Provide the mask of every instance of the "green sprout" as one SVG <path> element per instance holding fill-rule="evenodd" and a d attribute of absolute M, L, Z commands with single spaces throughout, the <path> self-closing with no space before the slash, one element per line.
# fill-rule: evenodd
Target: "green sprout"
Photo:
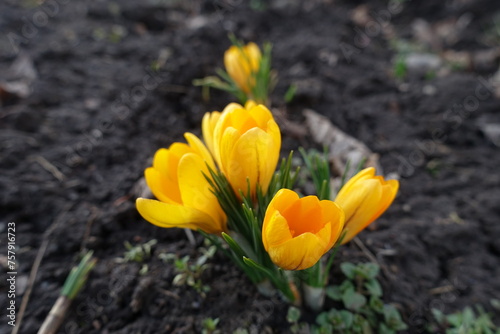
<path fill-rule="evenodd" d="M 38 332 L 40 334 L 47 334 L 56 333 L 58 329 L 61 325 L 68 310 L 72 302 L 76 297 L 86 282 L 89 274 L 95 265 L 97 260 L 92 257 L 93 251 L 88 251 L 83 257 L 77 267 L 73 267 L 64 284 L 59 297 L 41 326 Z"/>
<path fill-rule="evenodd" d="M 159 255 L 159 258 L 165 262 L 173 262 L 177 273 L 173 280 L 173 285 L 180 286 L 186 285 L 195 289 L 202 297 L 206 297 L 206 293 L 210 291 L 210 287 L 203 284 L 201 277 L 204 271 L 209 267 L 208 260 L 213 257 L 217 249 L 217 247 L 213 245 L 207 248 L 201 248 L 199 249 L 202 255 L 196 259 L 196 261 L 190 261 L 190 257 L 187 255 L 181 258 L 177 255 L 172 253 L 164 253 Z"/>
<path fill-rule="evenodd" d="M 327 148 L 325 146 L 325 150 L 322 154 L 315 150 L 306 151 L 302 148 L 298 148 L 301 154 L 305 164 L 311 176 L 317 193 L 320 200 L 330 199 L 330 165 L 329 165 Z"/>
<path fill-rule="evenodd" d="M 125 262 L 123 263 L 132 262 L 136 262 L 141 263 L 150 258 L 151 254 L 152 247 L 157 244 L 157 239 L 153 239 L 145 243 L 133 246 L 130 242 L 126 241 L 124 243 L 126 250 L 123 257 L 118 259 L 118 262 Z M 146 271 L 147 273 L 147 268 Z"/>
<path fill-rule="evenodd" d="M 202 334 L 219 334 L 222 332 L 216 328 L 219 322 L 219 318 L 214 318 L 216 319 L 210 318 L 205 318 L 202 323 L 203 328 L 202 330 Z"/>

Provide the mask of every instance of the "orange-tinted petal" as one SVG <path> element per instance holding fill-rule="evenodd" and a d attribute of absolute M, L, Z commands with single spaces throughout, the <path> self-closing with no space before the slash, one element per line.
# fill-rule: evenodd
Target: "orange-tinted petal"
<path fill-rule="evenodd" d="M 399 186 L 399 182 L 395 180 L 385 181 L 382 176 L 375 176 L 375 168 L 367 168 L 356 175 L 348 181 L 338 194 L 335 200 L 345 211 L 346 221 L 344 229 L 346 233 L 343 243 L 350 241 L 356 235 L 381 215 L 390 206 L 396 195 Z"/>
<path fill-rule="evenodd" d="M 294 202 L 299 200 L 299 197 L 297 193 L 291 190 L 287 189 L 280 189 L 275 195 L 269 204 L 268 209 L 269 211 L 269 208 L 273 208 L 278 211 L 282 212 L 292 205 Z"/>
<path fill-rule="evenodd" d="M 291 205 L 286 210 L 282 211 L 282 215 L 287 219 L 291 233 L 294 237 L 307 232 L 316 233 L 323 228 L 324 224 L 321 207 L 319 205 L 319 199 L 315 196 L 309 196 L 301 198 Z"/>
<path fill-rule="evenodd" d="M 268 251 L 269 254 L 274 263 L 280 267 L 287 270 L 302 270 L 313 266 L 321 257 L 325 252 L 327 246 L 325 242 L 312 233 L 305 233 L 296 237 L 274 247 L 270 247 Z"/>
<path fill-rule="evenodd" d="M 319 202 L 322 211 L 322 215 L 325 222 L 331 223 L 330 229 L 331 229 L 331 238 L 329 241 L 328 246 L 329 250 L 335 243 L 341 235 L 344 227 L 345 219 L 345 214 L 341 207 L 336 203 L 332 201 L 328 200 L 323 200 Z"/>
<path fill-rule="evenodd" d="M 308 196 L 300 199 L 296 193 L 287 189 L 280 189 L 273 198 L 267 208 L 262 229 L 262 238 L 264 246 L 272 261 L 282 268 L 290 270 L 302 270 L 312 266 L 334 245 L 341 233 L 344 221 L 344 214 L 341 208 L 331 201 L 324 200 L 320 202 L 316 196 Z"/>

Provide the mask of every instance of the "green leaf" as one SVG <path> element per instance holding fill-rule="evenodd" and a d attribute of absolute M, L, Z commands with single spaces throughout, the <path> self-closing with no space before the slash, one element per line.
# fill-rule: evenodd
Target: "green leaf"
<path fill-rule="evenodd" d="M 328 318 L 329 322 L 333 327 L 334 329 L 338 330 L 342 330 L 346 328 L 343 322 L 341 311 L 335 310 L 337 309 L 333 309 L 328 312 Z"/>
<path fill-rule="evenodd" d="M 451 314 L 446 317 L 447 320 L 449 324 L 455 327 L 460 327 L 463 321 L 462 318 L 462 314 L 460 313 L 454 313 L 456 314 Z"/>
<path fill-rule="evenodd" d="M 288 281 L 278 276 L 278 274 L 247 257 L 244 257 L 243 260 L 246 265 L 250 267 L 258 270 L 268 277 L 277 288 L 292 302 L 295 298 L 295 297 L 289 286 Z"/>
<path fill-rule="evenodd" d="M 378 313 L 383 314 L 384 310 L 384 304 L 382 300 L 378 297 L 374 296 L 371 296 L 369 300 L 369 305 L 372 310 Z"/>
<path fill-rule="evenodd" d="M 361 263 L 363 264 L 359 264 L 355 271 L 357 275 L 361 276 L 363 278 L 368 280 L 376 278 L 379 274 L 380 268 L 377 264 L 373 263 Z"/>
<path fill-rule="evenodd" d="M 339 287 L 341 292 L 343 293 L 349 290 L 355 291 L 355 287 L 353 283 L 349 280 L 345 280 Z"/>
<path fill-rule="evenodd" d="M 384 318 L 385 322 L 389 328 L 396 331 L 400 330 L 404 330 L 408 328 L 408 327 L 402 320 L 399 312 L 394 306 L 390 305 L 384 305 Z"/>
<path fill-rule="evenodd" d="M 434 317 L 434 318 L 439 325 L 444 326 L 447 324 L 447 320 L 446 317 L 443 312 L 438 309 L 432 308 L 431 311 Z"/>
<path fill-rule="evenodd" d="M 391 329 L 383 323 L 382 322 L 379 326 L 378 334 L 395 334 L 395 331 L 392 329 Z"/>
<path fill-rule="evenodd" d="M 379 283 L 376 279 L 369 279 L 364 285 L 370 295 L 377 297 L 381 297 L 382 295 L 382 289 Z"/>
<path fill-rule="evenodd" d="M 64 284 L 61 294 L 62 296 L 66 296 L 68 299 L 73 300 L 79 292 L 87 280 L 88 276 L 90 272 L 94 267 L 97 260 L 93 257 L 92 259 L 93 251 L 88 251 L 83 257 L 77 267 L 73 267 Z"/>
<path fill-rule="evenodd" d="M 341 270 L 344 274 L 344 275 L 350 279 L 355 279 L 357 267 L 352 263 L 348 262 L 342 262 L 340 266 Z"/>
<path fill-rule="evenodd" d="M 349 310 L 357 311 L 366 304 L 367 301 L 365 296 L 350 289 L 349 289 L 342 294 L 342 300 L 346 308 L 351 309 Z"/>
<path fill-rule="evenodd" d="M 369 308 L 363 308 L 362 311 L 366 319 L 370 326 L 370 328 L 377 328 L 378 324 L 381 322 L 380 319 L 379 314 L 383 314 L 381 313 L 383 312 L 377 313 L 373 311 Z M 383 308 L 383 302 L 382 304 L 382 310 Z"/>
<path fill-rule="evenodd" d="M 397 57 L 397 59 L 394 64 L 394 73 L 395 77 L 399 79 L 403 79 L 407 74 L 407 69 L 406 60 L 404 56 L 401 55 Z"/>
<path fill-rule="evenodd" d="M 464 324 L 471 325 L 475 322 L 475 316 L 474 312 L 471 307 L 466 307 L 463 311 L 463 318 L 462 320 Z"/>
<path fill-rule="evenodd" d="M 369 323 L 363 316 L 359 314 L 355 314 L 354 316 L 352 330 L 349 334 L 352 333 L 368 334 L 372 334 L 372 331 Z"/>
<path fill-rule="evenodd" d="M 342 299 L 342 293 L 339 286 L 335 285 L 336 286 L 328 286 L 326 289 L 326 295 L 332 299 L 332 300 L 339 301 Z"/>
<path fill-rule="evenodd" d="M 285 103 L 290 103 L 293 99 L 296 93 L 297 89 L 297 85 L 293 84 L 291 85 L 290 85 L 286 92 L 284 97 Z"/>
<path fill-rule="evenodd" d="M 329 316 L 328 312 L 321 312 L 316 318 L 316 323 L 321 326 L 328 326 L 330 323 Z"/>
<path fill-rule="evenodd" d="M 314 150 L 307 152 L 302 148 L 299 148 L 299 152 L 300 152 L 303 158 L 305 164 L 312 178 L 318 198 L 321 200 L 330 199 L 330 188 L 329 184 L 330 180 L 330 167 L 329 163 L 327 150 L 322 154 Z"/>
<path fill-rule="evenodd" d="M 333 333 L 333 326 L 329 324 L 325 324 L 318 328 L 317 327 L 313 327 L 313 334 L 329 334 Z"/>
<path fill-rule="evenodd" d="M 246 255 L 246 254 L 243 250 L 236 242 L 233 238 L 224 232 L 222 232 L 222 236 L 231 249 L 238 257 L 242 258 L 248 255 Z"/>
<path fill-rule="evenodd" d="M 300 319 L 301 313 L 299 309 L 296 307 L 293 306 L 289 307 L 287 314 L 287 321 L 290 323 L 296 323 Z"/>
<path fill-rule="evenodd" d="M 340 315 L 342 319 L 342 323 L 344 324 L 344 328 L 346 329 L 350 329 L 351 328 L 353 324 L 354 316 L 351 312 L 345 310 L 341 310 L 340 313 Z"/>

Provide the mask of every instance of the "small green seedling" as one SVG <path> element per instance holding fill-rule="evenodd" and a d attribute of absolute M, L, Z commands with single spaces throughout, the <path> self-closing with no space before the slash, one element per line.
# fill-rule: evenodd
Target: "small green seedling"
<path fill-rule="evenodd" d="M 117 261 L 123 263 L 132 262 L 136 262 L 141 263 L 150 258 L 151 254 L 152 247 L 157 244 L 157 240 L 153 239 L 148 242 L 134 246 L 130 242 L 126 241 L 124 243 L 126 250 L 124 254 L 123 258 L 118 258 Z"/>
<path fill-rule="evenodd" d="M 206 318 L 203 320 L 202 327 L 203 325 L 202 334 L 219 334 L 222 332 L 216 328 L 219 322 L 219 318 L 211 319 L 213 318 Z"/>
<path fill-rule="evenodd" d="M 190 257 L 187 255 L 181 258 L 177 255 L 172 253 L 160 254 L 159 258 L 165 262 L 172 262 L 174 263 L 177 274 L 174 278 L 173 283 L 174 285 L 179 286 L 187 285 L 194 288 L 204 298 L 206 294 L 211 289 L 202 283 L 201 277 L 204 271 L 209 267 L 208 260 L 213 257 L 217 249 L 217 247 L 213 245 L 207 248 L 199 248 L 201 255 L 194 262 L 190 261 Z"/>

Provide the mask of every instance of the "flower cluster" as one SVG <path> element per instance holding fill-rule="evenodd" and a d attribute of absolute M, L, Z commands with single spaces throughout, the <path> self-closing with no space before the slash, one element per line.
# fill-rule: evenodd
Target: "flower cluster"
<path fill-rule="evenodd" d="M 224 59 L 228 75 L 248 97 L 245 106 L 232 102 L 221 112 L 207 112 L 202 121 L 203 141 L 191 133 L 185 133 L 186 143 L 174 143 L 168 149 L 162 148 L 155 153 L 152 166 L 145 170 L 145 179 L 157 200 L 137 198 L 137 209 L 144 219 L 158 226 L 185 228 L 199 231 L 221 249 L 259 286 L 269 281 L 290 300 L 297 298 L 296 280 L 310 286 L 325 287 L 331 262 L 321 260 L 331 249 L 348 242 L 375 220 L 390 206 L 398 190 L 399 182 L 376 176 L 374 168 L 366 168 L 345 183 L 333 201 L 328 196 L 301 196 L 293 190 L 297 174 L 291 170 L 291 157 L 284 159 L 277 170 L 281 147 L 281 135 L 279 127 L 268 108 L 249 99 L 258 83 L 253 73 L 259 72 L 261 53 L 255 44 L 251 43 L 246 46 L 232 46 L 226 53 Z M 322 173 L 314 175 L 314 167 L 310 171 L 323 187 L 318 193 L 325 193 L 324 186 L 330 182 L 329 164 L 325 162 Z M 290 271 L 302 272 L 304 275 L 289 275 Z"/>

